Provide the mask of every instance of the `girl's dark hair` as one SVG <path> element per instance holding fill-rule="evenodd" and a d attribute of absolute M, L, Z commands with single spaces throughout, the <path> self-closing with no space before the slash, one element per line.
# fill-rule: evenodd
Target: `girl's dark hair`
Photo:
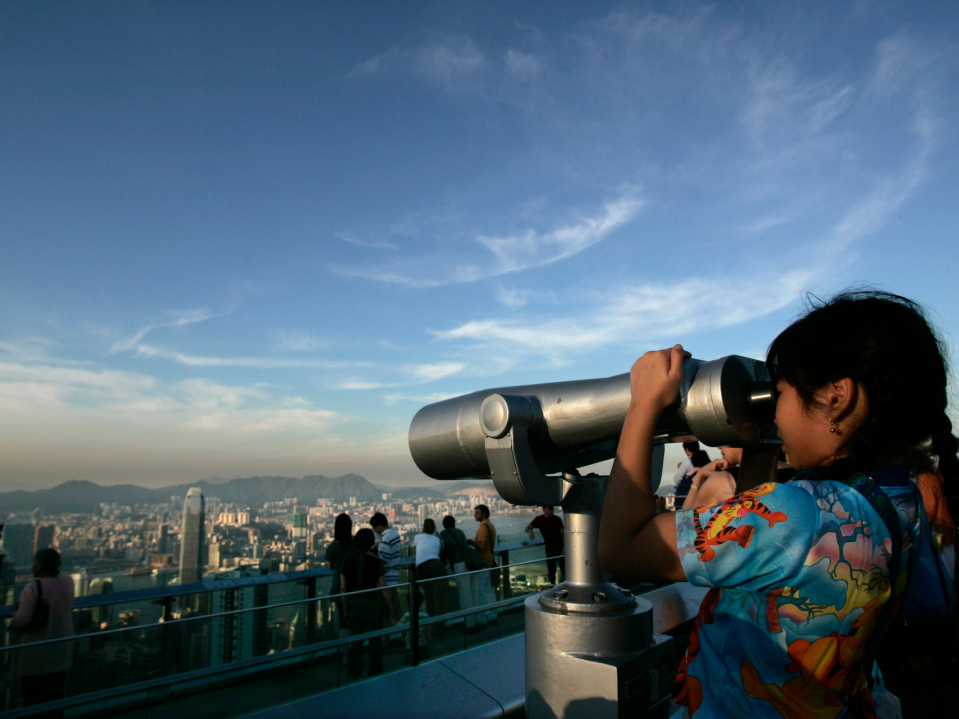
<path fill-rule="evenodd" d="M 369 551 L 373 546 L 375 542 L 375 535 L 372 529 L 366 528 L 361 528 L 353 538 L 354 547 L 358 553 L 363 553 Z"/>
<path fill-rule="evenodd" d="M 428 518 L 424 520 L 423 527 L 423 533 L 431 535 L 435 534 L 436 530 L 435 522 L 432 518 Z"/>
<path fill-rule="evenodd" d="M 454 517 L 448 514 L 442 521 L 444 528 L 448 530 L 453 528 L 456 522 Z"/>
<path fill-rule="evenodd" d="M 33 562 L 39 566 L 46 576 L 53 577 L 58 575 L 61 562 L 61 558 L 59 554 L 55 549 L 49 548 L 38 550 L 33 558 Z"/>
<path fill-rule="evenodd" d="M 706 452 L 700 449 L 694 452 L 690 458 L 691 463 L 693 467 L 698 469 L 703 467 L 711 462 L 711 460 Z"/>
<path fill-rule="evenodd" d="M 345 513 L 341 513 L 335 518 L 334 527 L 334 541 L 338 542 L 341 546 L 347 546 L 352 540 L 352 530 L 353 524 L 349 515 Z"/>
<path fill-rule="evenodd" d="M 794 387 L 806 406 L 816 406 L 816 392 L 830 381 L 848 377 L 863 387 L 868 403 L 868 413 L 859 431 L 847 439 L 845 450 L 862 467 L 874 466 L 886 452 L 907 454 L 930 439 L 933 454 L 937 455 L 951 516 L 959 518 L 959 446 L 946 411 L 948 371 L 945 344 L 931 325 L 919 304 L 901 296 L 873 290 L 846 291 L 826 300 L 811 298 L 809 311 L 781 333 L 771 344 L 766 361 L 774 382 L 781 378 Z"/>

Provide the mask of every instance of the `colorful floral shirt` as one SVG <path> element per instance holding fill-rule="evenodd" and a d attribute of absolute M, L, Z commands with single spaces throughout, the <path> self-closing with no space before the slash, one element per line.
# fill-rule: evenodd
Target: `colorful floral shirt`
<path fill-rule="evenodd" d="M 769 483 L 716 504 L 676 512 L 678 550 L 687 577 L 692 584 L 712 588 L 705 598 L 677 677 L 674 698 L 696 717 L 824 718 L 876 716 L 862 665 L 867 642 L 890 592 L 888 562 L 893 544 L 884 522 L 862 494 L 836 480 L 796 480 L 786 484 Z M 898 479 L 889 483 L 870 473 L 894 502 L 903 528 L 902 569 L 912 572 L 908 600 L 921 596 L 927 607 L 913 606 L 913 611 L 946 611 L 952 586 L 944 593 L 936 563 L 942 560 L 932 547 L 919 491 L 909 482 L 906 467 L 889 468 Z M 901 571 L 896 585 L 897 597 L 906 586 L 908 571 Z"/>

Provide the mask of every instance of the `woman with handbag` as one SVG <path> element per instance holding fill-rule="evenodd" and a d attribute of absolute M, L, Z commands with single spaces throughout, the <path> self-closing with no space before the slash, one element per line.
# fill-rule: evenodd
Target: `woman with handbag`
<path fill-rule="evenodd" d="M 10 630 L 20 635 L 20 643 L 24 644 L 65 637 L 73 636 L 72 607 L 74 596 L 74 583 L 69 575 L 60 573 L 60 555 L 56 550 L 48 548 L 39 550 L 33 558 L 33 572 L 35 579 L 24 588 L 10 623 Z M 64 698 L 67 671 L 72 667 L 72 642 L 67 641 L 30 648 L 25 647 L 15 652 L 14 673 L 20 677 L 21 690 L 24 706 L 31 706 Z"/>

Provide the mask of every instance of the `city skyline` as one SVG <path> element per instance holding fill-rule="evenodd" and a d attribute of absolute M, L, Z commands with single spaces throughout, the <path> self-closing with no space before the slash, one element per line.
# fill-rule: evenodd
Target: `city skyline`
<path fill-rule="evenodd" d="M 0 6 L 0 131 L 7 140 L 0 162 L 0 491 L 52 487 L 69 480 L 161 487 L 213 477 L 359 475 L 380 486 L 429 486 L 413 464 L 406 443 L 409 421 L 423 404 L 488 387 L 610 376 L 626 372 L 639 353 L 679 341 L 702 360 L 734 353 L 761 358 L 770 341 L 801 309 L 806 291 L 822 295 L 864 283 L 923 301 L 942 328 L 953 358 L 959 329 L 959 289 L 954 279 L 959 251 L 959 6 L 863 1 L 837 4 L 746 2 L 733 6 L 651 2 L 258 4 L 4 3 Z"/>

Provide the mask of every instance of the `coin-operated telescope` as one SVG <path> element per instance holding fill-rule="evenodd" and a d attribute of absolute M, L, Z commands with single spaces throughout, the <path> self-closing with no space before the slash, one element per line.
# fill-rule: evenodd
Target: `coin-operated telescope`
<path fill-rule="evenodd" d="M 592 718 L 626 716 L 665 717 L 668 710 L 668 676 L 660 676 L 661 667 L 672 664 L 671 638 L 652 634 L 652 604 L 611 583 L 598 562 L 598 534 L 606 477 L 581 477 L 576 469 L 614 457 L 630 401 L 629 374 L 609 378 L 489 389 L 422 407 L 410 424 L 409 445 L 414 462 L 425 474 L 440 481 L 490 475 L 499 494 L 514 505 L 562 505 L 565 520 L 566 574 L 564 583 L 526 599 L 526 716 L 532 719 L 584 716 Z M 736 355 L 710 361 L 686 359 L 679 402 L 665 410 L 657 423 L 652 475 L 655 485 L 662 474 L 663 444 L 697 439 L 708 446 L 735 446 L 745 448 L 737 485 L 740 491 L 774 479 L 779 444 L 774 423 L 775 393 L 764 363 Z"/>

